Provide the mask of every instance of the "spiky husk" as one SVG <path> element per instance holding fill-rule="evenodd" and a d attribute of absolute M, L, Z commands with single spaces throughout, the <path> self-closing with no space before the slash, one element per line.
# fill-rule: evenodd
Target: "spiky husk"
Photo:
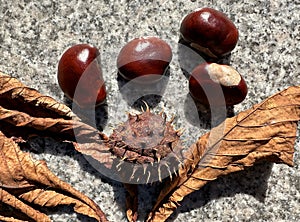
<path fill-rule="evenodd" d="M 180 152 L 182 148 L 180 140 L 180 133 L 173 128 L 172 121 L 167 121 L 165 113 L 156 114 L 152 113 L 147 109 L 144 113 L 134 115 L 129 114 L 127 121 L 117 127 L 110 136 L 109 143 L 110 151 L 120 160 L 117 166 L 118 171 L 122 171 L 122 175 L 128 178 L 131 182 L 143 182 L 147 183 L 159 180 L 160 182 L 165 176 L 170 176 L 177 171 L 180 163 Z"/>

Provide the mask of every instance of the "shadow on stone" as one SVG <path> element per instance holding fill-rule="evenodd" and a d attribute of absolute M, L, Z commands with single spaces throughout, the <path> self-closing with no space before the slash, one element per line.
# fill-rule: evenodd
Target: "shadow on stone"
<path fill-rule="evenodd" d="M 151 83 L 147 83 L 145 78 L 145 83 L 136 82 L 133 80 L 129 81 L 125 79 L 118 73 L 117 77 L 118 85 L 121 94 L 123 98 L 128 104 L 130 106 L 138 110 L 140 110 L 145 107 L 145 102 L 149 107 L 151 109 L 157 106 L 161 100 L 166 88 L 169 79 L 170 73 L 170 68 L 168 68 L 165 73 L 159 81 Z M 142 80 L 143 77 L 138 77 Z"/>
<path fill-rule="evenodd" d="M 218 125 L 223 122 L 226 118 L 234 116 L 234 108 L 235 107 L 231 106 L 226 107 L 226 111 L 224 107 L 219 109 L 218 108 L 214 108 L 213 115 L 209 107 L 205 106 L 192 98 L 189 93 L 187 94 L 184 105 L 184 111 L 186 120 L 192 125 L 198 127 L 205 129 L 209 129 Z M 197 110 L 197 113 L 194 111 Z"/>
<path fill-rule="evenodd" d="M 256 200 L 263 203 L 266 196 L 266 192 L 268 187 L 268 179 L 271 173 L 273 164 L 266 162 L 256 164 L 256 165 L 245 170 L 240 172 L 236 172 L 220 178 L 207 184 L 201 189 L 189 195 L 180 203 L 182 207 L 179 207 L 177 211 L 173 213 L 167 221 L 169 222 L 174 221 L 179 214 L 185 212 L 190 212 L 191 210 L 198 209 L 204 206 L 211 201 L 223 197 L 232 197 L 239 193 L 253 196 Z"/>
<path fill-rule="evenodd" d="M 93 108 L 86 109 L 80 108 L 77 104 L 72 102 L 68 97 L 64 96 L 64 103 L 70 108 L 71 108 L 74 113 L 81 118 L 83 122 L 92 126 L 96 126 L 97 130 L 103 131 L 103 130 L 107 124 L 108 120 L 108 106 L 106 100 L 101 104 Z"/>

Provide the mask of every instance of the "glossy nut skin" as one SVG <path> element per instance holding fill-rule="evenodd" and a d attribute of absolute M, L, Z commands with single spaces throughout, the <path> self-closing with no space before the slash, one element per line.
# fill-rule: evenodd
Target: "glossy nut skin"
<path fill-rule="evenodd" d="M 59 86 L 67 97 L 68 97 L 78 104 L 81 108 L 90 108 L 96 105 L 102 104 L 106 97 L 106 90 L 102 74 L 99 57 L 100 53 L 98 49 L 88 44 L 77 44 L 67 49 L 62 55 L 58 65 L 58 74 L 57 74 Z"/>
<path fill-rule="evenodd" d="M 248 89 L 245 81 L 241 75 L 234 69 L 230 66 L 226 65 L 221 65 L 214 63 L 204 63 L 199 65 L 193 70 L 189 79 L 189 90 L 192 97 L 197 101 L 206 106 L 224 106 L 222 105 L 231 106 L 237 104 L 243 101 L 247 94 Z"/>
<path fill-rule="evenodd" d="M 233 23 L 226 15 L 221 12 L 211 8 L 202 8 L 198 10 L 187 15 L 183 20 L 181 24 L 180 30 L 181 36 L 186 42 L 191 44 L 191 47 L 195 48 L 210 57 L 220 58 L 231 52 L 235 47 L 238 41 L 239 34 L 237 28 Z"/>
<path fill-rule="evenodd" d="M 124 79 L 129 80 L 134 80 L 139 83 L 147 84 L 148 83 L 152 83 L 158 81 L 165 73 L 168 68 L 170 63 L 172 59 L 172 51 L 170 46 L 164 41 L 157 37 L 142 37 L 140 38 L 136 38 L 127 43 L 120 51 L 117 60 L 117 66 L 120 74 Z"/>

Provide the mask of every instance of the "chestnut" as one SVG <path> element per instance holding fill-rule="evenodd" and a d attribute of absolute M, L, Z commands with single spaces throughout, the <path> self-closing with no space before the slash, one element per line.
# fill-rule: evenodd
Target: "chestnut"
<path fill-rule="evenodd" d="M 84 108 L 90 108 L 96 105 L 103 103 L 106 97 L 106 90 L 100 64 L 100 54 L 99 50 L 91 45 L 87 44 L 77 44 L 67 49 L 63 54 L 60 59 L 58 66 L 58 74 L 57 72 L 58 82 L 60 87 L 66 96 L 71 99 L 81 107 Z"/>
<path fill-rule="evenodd" d="M 243 78 L 235 69 L 230 66 L 226 65 L 222 65 L 215 63 L 202 63 L 193 70 L 189 79 L 189 90 L 192 97 L 197 101 L 204 105 L 209 106 L 219 106 L 224 105 L 229 106 L 237 104 L 243 101 L 247 94 L 247 86 Z"/>
<path fill-rule="evenodd" d="M 233 23 L 226 15 L 221 12 L 211 8 L 201 8 L 187 15 L 183 20 L 180 27 L 180 31 L 182 39 L 189 44 L 193 48 L 203 53 L 207 56 L 211 58 L 221 58 L 230 53 L 235 47 L 237 43 L 239 34 L 237 28 Z"/>
<path fill-rule="evenodd" d="M 172 59 L 172 51 L 170 46 L 163 40 L 157 37 L 143 37 L 139 38 L 136 38 L 127 43 L 120 51 L 117 60 L 117 65 L 120 76 L 127 80 L 134 80 L 140 83 L 152 83 L 158 81 L 166 72 Z M 142 77 L 144 78 L 137 78 Z"/>

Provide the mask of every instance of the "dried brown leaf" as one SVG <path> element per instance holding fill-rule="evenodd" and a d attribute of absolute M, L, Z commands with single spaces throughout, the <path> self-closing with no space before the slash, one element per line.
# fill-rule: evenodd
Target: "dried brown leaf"
<path fill-rule="evenodd" d="M 230 173 L 240 171 L 252 166 L 259 161 L 268 161 L 278 163 L 284 163 L 292 167 L 293 163 L 294 144 L 296 138 L 297 124 L 300 119 L 300 87 L 294 86 L 272 96 L 261 103 L 246 111 L 240 113 L 236 116 L 225 120 L 224 123 L 215 128 L 209 133 L 204 135 L 194 144 L 190 148 L 186 156 L 183 167 L 179 169 L 179 176 L 165 184 L 152 211 L 149 215 L 147 221 L 165 221 L 176 209 L 185 196 L 201 188 L 209 182 Z"/>
<path fill-rule="evenodd" d="M 107 167 L 110 167 L 112 162 L 109 149 L 106 145 L 108 137 L 93 127 L 85 123 L 77 116 L 65 105 L 48 96 L 43 95 L 36 90 L 26 86 L 16 79 L 0 72 L 0 129 L 7 137 L 20 137 L 25 140 L 29 137 L 37 135 L 42 136 L 51 136 L 59 139 L 73 142 L 75 148 L 81 153 L 92 156 Z"/>
<path fill-rule="evenodd" d="M 0 216 L 0 221 L 5 222 L 24 222 L 24 220 L 20 220 L 10 217 L 6 217 Z"/>
<path fill-rule="evenodd" d="M 50 221 L 49 217 L 30 206 L 29 204 L 35 204 L 44 207 L 54 207 L 60 205 L 74 205 L 74 210 L 77 212 L 88 216 L 94 218 L 99 221 L 107 221 L 104 214 L 99 207 L 89 198 L 73 188 L 72 186 L 62 181 L 53 174 L 47 167 L 45 162 L 33 160 L 29 154 L 22 152 L 15 142 L 11 139 L 7 138 L 0 130 L 0 167 L 1 171 L 0 178 L 0 202 L 10 206 L 27 215 L 31 220 L 40 221 Z"/>
<path fill-rule="evenodd" d="M 70 119 L 74 117 L 74 115 L 70 109 L 70 108 L 63 104 L 58 102 L 52 98 L 41 94 L 36 90 L 32 88 L 27 87 L 18 80 L 10 76 L 0 72 L 0 105 L 8 109 L 12 109 L 10 108 L 21 110 L 33 116 L 40 117 L 46 116 L 49 117 L 61 117 Z"/>

